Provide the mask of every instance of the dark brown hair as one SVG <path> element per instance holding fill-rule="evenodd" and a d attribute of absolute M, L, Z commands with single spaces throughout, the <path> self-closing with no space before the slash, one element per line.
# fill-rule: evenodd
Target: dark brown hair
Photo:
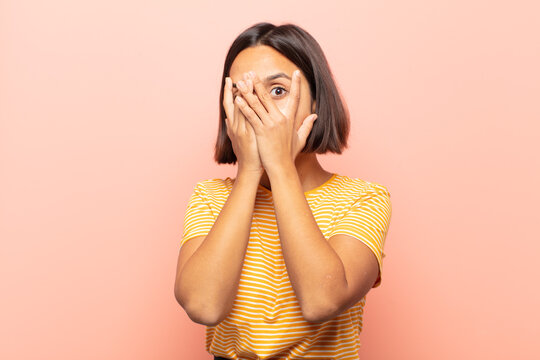
<path fill-rule="evenodd" d="M 239 53 L 246 48 L 261 45 L 270 46 L 287 58 L 299 68 L 308 81 L 312 100 L 316 101 L 315 112 L 318 116 L 301 152 L 323 154 L 329 152 L 341 154 L 343 149 L 347 147 L 347 139 L 349 134 L 350 124 L 348 109 L 342 100 L 323 51 L 315 39 L 307 32 L 298 26 L 290 23 L 277 26 L 267 22 L 262 22 L 249 27 L 234 40 L 226 56 L 222 79 L 219 106 L 220 110 L 219 125 L 214 157 L 215 161 L 219 164 L 235 164 L 237 160 L 233 150 L 231 141 L 227 134 L 227 130 L 225 121 L 226 115 L 223 105 L 225 78 L 229 76 L 229 71 L 234 60 Z"/>

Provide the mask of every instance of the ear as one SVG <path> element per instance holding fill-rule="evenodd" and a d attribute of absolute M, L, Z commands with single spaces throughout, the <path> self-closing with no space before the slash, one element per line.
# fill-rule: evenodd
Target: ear
<path fill-rule="evenodd" d="M 311 113 L 315 113 L 316 106 L 316 102 L 314 99 L 312 102 Z"/>

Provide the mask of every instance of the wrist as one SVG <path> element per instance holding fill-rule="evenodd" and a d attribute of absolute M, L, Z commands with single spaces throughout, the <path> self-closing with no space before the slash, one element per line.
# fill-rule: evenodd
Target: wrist
<path fill-rule="evenodd" d="M 285 159 L 280 161 L 279 161 L 269 166 L 266 166 L 265 169 L 269 177 L 274 174 L 281 174 L 285 172 L 297 172 L 296 166 L 294 161 L 291 159 Z"/>
<path fill-rule="evenodd" d="M 295 164 L 291 161 L 284 161 L 272 167 L 265 168 L 269 179 L 272 179 L 273 177 L 286 175 L 297 174 L 297 170 Z"/>
<path fill-rule="evenodd" d="M 264 172 L 264 169 L 260 170 L 249 170 L 241 169 L 239 168 L 238 170 L 236 179 L 239 181 L 250 183 L 250 182 L 254 182 L 258 184 L 259 184 L 261 178 Z"/>

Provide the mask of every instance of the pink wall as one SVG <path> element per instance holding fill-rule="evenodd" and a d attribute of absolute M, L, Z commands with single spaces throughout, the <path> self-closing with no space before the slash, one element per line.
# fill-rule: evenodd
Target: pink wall
<path fill-rule="evenodd" d="M 0 299 L 0 359 L 211 359 L 204 349 L 204 326 L 192 323 L 173 297 L 173 285 L 184 210 L 193 185 L 204 178 L 234 176 L 236 167 L 213 164 L 212 151 L 217 129 L 219 82 L 226 50 L 236 35 L 257 21 L 294 22 L 308 30 L 321 43 L 352 114 L 351 147 L 341 156 L 321 156 L 324 168 L 386 185 L 392 194 L 393 216 L 387 242 L 383 284 L 368 295 L 360 358 L 372 360 L 403 359 L 428 360 L 536 358 L 540 318 L 538 281 L 540 173 L 539 149 L 540 91 L 539 5 L 521 0 L 505 6 L 502 1 L 349 1 L 330 8 L 327 1 L 246 2 L 116 1 L 43 1 L 3 0 L 0 4 L 0 268 L 2 295 Z"/>

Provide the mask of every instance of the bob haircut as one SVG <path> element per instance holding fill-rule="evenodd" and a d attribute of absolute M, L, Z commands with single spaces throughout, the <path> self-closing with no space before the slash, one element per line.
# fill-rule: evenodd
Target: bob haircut
<path fill-rule="evenodd" d="M 313 153 L 323 154 L 329 152 L 341 154 L 343 149 L 348 147 L 347 142 L 350 127 L 349 112 L 341 98 L 325 56 L 319 44 L 310 34 L 298 26 L 290 23 L 277 26 L 267 22 L 260 22 L 248 28 L 235 39 L 228 52 L 225 60 L 221 86 L 219 106 L 220 110 L 219 125 L 214 157 L 215 161 L 219 164 L 235 164 L 238 160 L 234 153 L 231 141 L 227 134 L 226 115 L 223 102 L 225 78 L 229 76 L 229 72 L 234 60 L 241 51 L 249 47 L 264 45 L 271 47 L 287 58 L 299 68 L 307 79 L 309 84 L 312 102 L 315 98 L 316 103 L 315 112 L 318 116 L 308 137 L 301 153 Z"/>

